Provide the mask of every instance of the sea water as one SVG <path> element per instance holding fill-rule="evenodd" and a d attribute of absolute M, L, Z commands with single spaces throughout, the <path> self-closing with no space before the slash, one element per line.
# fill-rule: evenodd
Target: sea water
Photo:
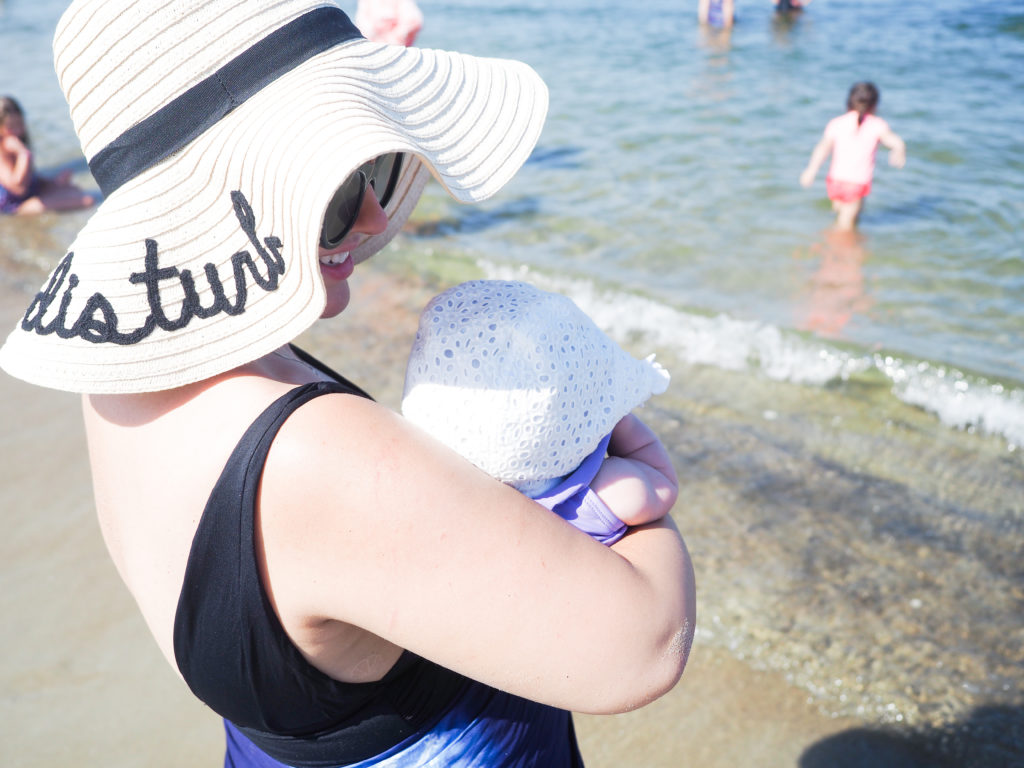
<path fill-rule="evenodd" d="M 567 294 L 637 355 L 654 352 L 673 374 L 673 386 L 643 412 L 674 451 L 684 489 L 676 514 L 697 566 L 701 605 L 697 642 L 724 648 L 758 668 L 781 671 L 828 712 L 931 734 L 939 749 L 967 764 L 1011 764 L 1021 753 L 1024 651 L 1024 348 L 1024 5 L 987 0 L 966 4 L 945 0 L 819 0 L 796 19 L 778 18 L 768 2 L 740 2 L 732 32 L 700 29 L 692 5 L 662 0 L 430 1 L 418 44 L 527 61 L 551 89 L 549 119 L 532 158 L 496 198 L 471 208 L 453 203 L 437 184 L 429 186 L 408 230 L 385 254 L 390 268 L 444 283 L 467 276 L 525 279 Z M 808 191 L 797 180 L 828 119 L 842 113 L 850 84 L 871 79 L 881 90 L 879 113 L 908 144 L 906 168 L 889 168 L 883 148 L 857 234 L 834 233 L 822 173 Z M 22 100 L 43 167 L 71 167 L 91 186 L 50 61 L 49 44 L 62 1 L 0 2 L 0 47 L 8 64 L 0 74 L 0 90 Z M 43 217 L 41 225 L 0 221 L 0 279 L 37 286 L 88 214 Z"/>

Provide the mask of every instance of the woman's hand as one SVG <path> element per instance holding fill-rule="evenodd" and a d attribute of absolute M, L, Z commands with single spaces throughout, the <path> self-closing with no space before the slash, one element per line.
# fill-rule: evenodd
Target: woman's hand
<path fill-rule="evenodd" d="M 630 526 L 642 525 L 660 520 L 671 510 L 678 496 L 678 480 L 667 451 L 661 442 L 649 427 L 633 414 L 628 414 L 613 429 L 608 449 L 609 455 L 591 483 L 591 488 L 620 520 Z"/>

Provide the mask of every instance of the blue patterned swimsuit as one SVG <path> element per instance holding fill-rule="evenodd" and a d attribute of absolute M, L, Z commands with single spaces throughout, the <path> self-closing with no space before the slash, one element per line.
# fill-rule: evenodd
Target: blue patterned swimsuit
<path fill-rule="evenodd" d="M 404 768 L 582 768 L 570 712 L 526 700 L 473 681 L 407 651 L 379 682 L 356 684 L 339 682 L 310 665 L 291 642 L 280 623 L 261 584 L 254 545 L 254 512 L 263 465 L 277 430 L 293 411 L 314 397 L 335 392 L 366 395 L 357 387 L 294 347 L 296 353 L 337 380 L 299 386 L 270 406 L 242 437 L 211 494 L 194 538 L 175 619 L 174 648 L 179 670 L 194 693 L 225 719 L 227 742 L 225 765 L 229 768 L 323 768 L 336 766 Z"/>

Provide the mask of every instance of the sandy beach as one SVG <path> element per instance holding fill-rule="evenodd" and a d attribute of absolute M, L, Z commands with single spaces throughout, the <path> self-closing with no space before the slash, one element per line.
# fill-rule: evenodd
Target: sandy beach
<path fill-rule="evenodd" d="M 217 766 L 223 757 L 220 720 L 194 698 L 164 661 L 106 553 L 94 515 L 78 397 L 33 387 L 4 375 L 0 377 L 0 407 L 4 461 L 0 465 L 0 505 L 4 510 L 7 533 L 0 547 L 0 592 L 4 619 L 0 660 L 0 741 L 4 765 L 33 768 L 63 764 L 122 766 Z M 883 737 L 852 718 L 829 718 L 809 697 L 778 674 L 756 670 L 724 651 L 702 645 L 699 636 L 683 679 L 673 692 L 646 708 L 620 716 L 576 716 L 577 727 L 588 766 L 718 766 L 933 765 L 938 763 L 906 761 L 913 747 L 909 739 Z M 370 268 L 362 269 L 355 286 L 356 300 L 342 322 L 349 353 L 346 374 L 370 384 L 383 402 L 398 402 L 406 343 L 414 329 L 418 310 L 432 289 Z M 0 322 L 10 328 L 29 298 L 8 288 L 0 298 Z M 319 346 L 319 328 L 302 341 L 309 347 Z M 862 759 L 868 749 L 875 759 L 844 763 L 836 755 Z"/>

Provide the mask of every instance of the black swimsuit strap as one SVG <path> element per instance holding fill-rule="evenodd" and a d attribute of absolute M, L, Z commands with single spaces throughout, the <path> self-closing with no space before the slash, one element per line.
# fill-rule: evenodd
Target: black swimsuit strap
<path fill-rule="evenodd" d="M 374 399 L 368 393 L 342 375 L 300 348 L 293 344 L 289 344 L 290 349 L 299 359 L 332 378 L 346 387 L 353 393 L 364 397 L 368 399 Z"/>
<path fill-rule="evenodd" d="M 323 758 L 338 764 L 362 760 L 382 752 L 431 722 L 447 707 L 466 681 L 460 676 L 406 651 L 381 681 L 357 684 L 338 682 L 311 665 L 287 636 L 261 582 L 255 546 L 255 519 L 260 481 L 270 447 L 284 421 L 297 409 L 317 396 L 335 393 L 359 394 L 363 391 L 340 382 L 314 382 L 297 387 L 276 400 L 248 428 L 231 455 L 210 496 L 193 540 L 174 623 L 174 652 L 179 671 L 196 696 L 235 725 L 269 755 L 291 765 L 313 765 Z"/>

